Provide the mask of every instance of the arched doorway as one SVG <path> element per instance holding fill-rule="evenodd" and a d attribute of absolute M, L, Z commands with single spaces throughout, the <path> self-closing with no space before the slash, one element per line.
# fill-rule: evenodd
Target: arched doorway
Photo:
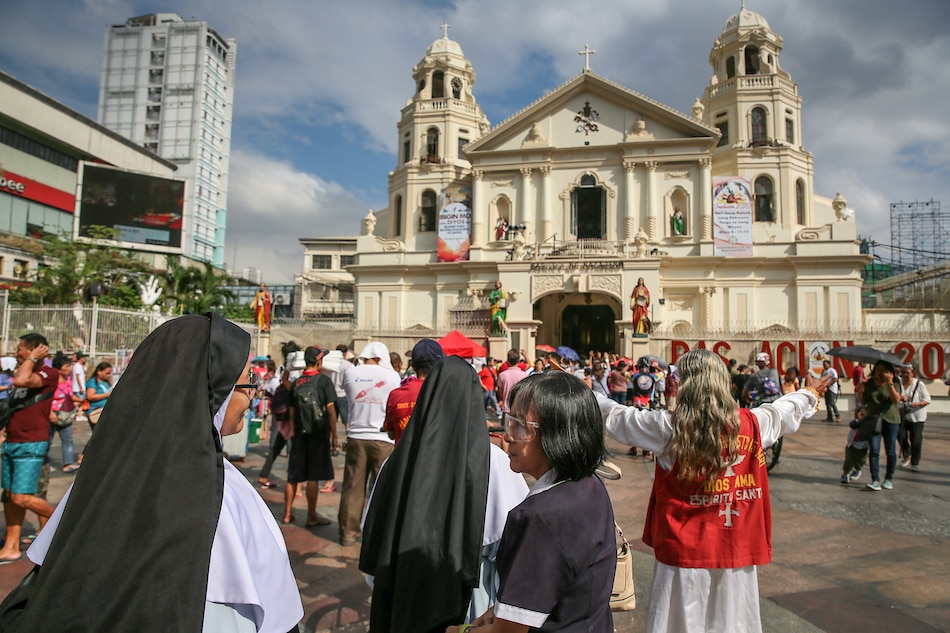
<path fill-rule="evenodd" d="M 590 350 L 599 351 L 611 351 L 615 349 L 615 338 L 616 332 L 614 311 L 608 305 L 572 305 L 567 307 L 562 311 L 560 343 L 571 347 L 584 355 Z"/>
<path fill-rule="evenodd" d="M 580 185 L 571 192 L 572 216 L 572 230 L 578 239 L 605 239 L 607 230 L 606 205 L 606 192 L 603 187 L 597 185 L 596 179 L 591 174 L 585 174 L 581 179 Z"/>

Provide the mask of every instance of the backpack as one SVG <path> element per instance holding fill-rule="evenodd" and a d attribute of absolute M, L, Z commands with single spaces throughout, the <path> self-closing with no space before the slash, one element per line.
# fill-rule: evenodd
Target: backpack
<path fill-rule="evenodd" d="M 286 421 L 289 417 L 289 409 L 291 397 L 289 390 L 285 388 L 281 383 L 276 389 L 271 397 L 271 409 L 275 418 L 279 421 Z"/>
<path fill-rule="evenodd" d="M 781 386 L 770 376 L 764 379 L 759 389 L 753 390 L 750 395 L 754 406 L 765 403 L 774 402 L 781 394 Z"/>
<path fill-rule="evenodd" d="M 26 398 L 11 395 L 4 399 L 0 400 L 0 430 L 5 429 L 16 412 L 53 397 L 55 389 L 42 393 Z"/>
<path fill-rule="evenodd" d="M 321 399 L 319 382 L 321 378 L 328 380 L 324 375 L 316 374 L 299 380 L 294 387 L 292 395 L 292 400 L 295 411 L 295 431 L 307 435 L 323 431 L 327 428 L 326 413 L 326 404 Z"/>

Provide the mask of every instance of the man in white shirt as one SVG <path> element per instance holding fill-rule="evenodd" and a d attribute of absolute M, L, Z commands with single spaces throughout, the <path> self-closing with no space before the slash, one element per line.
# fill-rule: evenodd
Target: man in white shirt
<path fill-rule="evenodd" d="M 72 371 L 72 389 L 73 393 L 85 399 L 85 395 L 86 389 L 85 385 L 86 379 L 86 361 L 87 355 L 80 351 L 74 353 L 74 363 Z"/>
<path fill-rule="evenodd" d="M 386 405 L 389 395 L 400 383 L 399 375 L 391 368 L 389 350 L 382 342 L 371 342 L 365 346 L 359 357 L 361 364 L 346 369 L 343 373 L 343 385 L 349 405 L 344 476 L 338 517 L 341 546 L 353 545 L 361 535 L 360 522 L 364 508 L 366 489 L 371 475 L 375 479 L 382 464 L 393 450 L 394 442 L 383 429 Z"/>
<path fill-rule="evenodd" d="M 841 420 L 837 405 L 837 401 L 839 390 L 838 372 L 833 368 L 830 360 L 823 360 L 823 370 L 821 374 L 822 379 L 830 377 L 827 390 L 825 393 L 825 400 L 827 412 L 827 422 L 831 422 L 840 423 Z"/>
<path fill-rule="evenodd" d="M 906 367 L 901 370 L 901 382 L 903 386 L 901 393 L 902 442 L 900 442 L 902 458 L 900 464 L 902 468 L 910 467 L 913 471 L 918 471 L 921 457 L 923 428 L 927 417 L 927 407 L 931 401 L 931 397 L 926 387 L 919 379 L 916 367 Z"/>

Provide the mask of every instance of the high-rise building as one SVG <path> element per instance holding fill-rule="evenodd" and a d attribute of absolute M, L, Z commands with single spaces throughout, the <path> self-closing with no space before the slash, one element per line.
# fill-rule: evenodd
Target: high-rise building
<path fill-rule="evenodd" d="M 225 229 L 236 48 L 236 40 L 223 38 L 203 21 L 185 20 L 173 13 L 158 13 L 133 18 L 107 29 L 100 86 L 98 119 L 101 124 L 180 166 L 176 175 L 188 179 L 181 251 L 188 257 L 222 267 L 224 261 Z"/>

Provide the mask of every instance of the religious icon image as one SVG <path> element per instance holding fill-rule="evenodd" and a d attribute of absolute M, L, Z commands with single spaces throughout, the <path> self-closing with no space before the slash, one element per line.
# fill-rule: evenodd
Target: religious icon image
<path fill-rule="evenodd" d="M 670 219 L 671 236 L 681 236 L 686 234 L 685 225 L 685 218 L 679 207 L 675 207 Z"/>
<path fill-rule="evenodd" d="M 265 332 L 270 332 L 271 326 L 272 296 L 264 283 L 261 283 L 259 291 L 254 295 L 253 305 L 256 323 L 260 331 Z"/>
<path fill-rule="evenodd" d="M 499 241 L 506 239 L 507 234 L 509 226 L 508 220 L 503 216 L 499 214 L 495 227 L 495 240 Z"/>
<path fill-rule="evenodd" d="M 491 326 L 490 331 L 491 335 L 504 335 L 507 331 L 507 325 L 506 321 L 507 317 L 508 297 L 507 292 L 502 289 L 502 283 L 500 280 L 495 282 L 495 288 L 489 295 L 489 299 L 491 314 Z"/>
<path fill-rule="evenodd" d="M 650 293 L 646 286 L 643 278 L 640 277 L 631 295 L 632 321 L 634 336 L 645 336 L 650 333 L 651 325 L 648 316 L 648 311 L 650 303 Z"/>

